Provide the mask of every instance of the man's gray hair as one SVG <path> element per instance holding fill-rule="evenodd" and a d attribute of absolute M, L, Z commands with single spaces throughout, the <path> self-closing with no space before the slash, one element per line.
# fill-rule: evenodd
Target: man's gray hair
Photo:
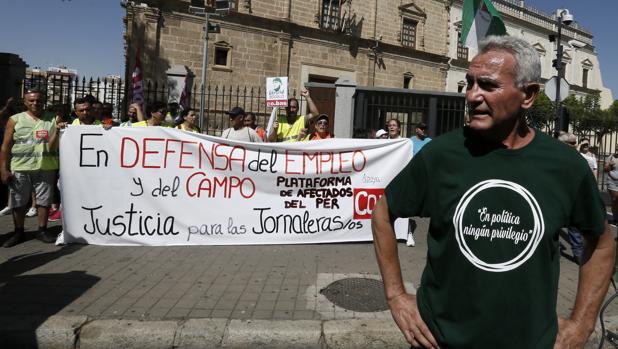
<path fill-rule="evenodd" d="M 517 87 L 522 87 L 529 83 L 536 83 L 540 82 L 541 72 L 541 65 L 539 56 L 535 48 L 530 44 L 524 40 L 513 36 L 489 36 L 479 43 L 479 54 L 485 53 L 489 51 L 502 50 L 512 53 L 515 59 L 515 78 Z"/>

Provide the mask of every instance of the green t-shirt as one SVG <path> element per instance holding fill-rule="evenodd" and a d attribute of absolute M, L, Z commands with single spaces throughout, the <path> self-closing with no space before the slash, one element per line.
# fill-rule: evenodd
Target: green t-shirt
<path fill-rule="evenodd" d="M 427 261 L 417 293 L 417 302 L 422 316 L 442 348 L 502 348 L 551 349 L 557 332 L 556 306 L 559 269 L 558 233 L 562 226 L 576 226 L 585 234 L 601 235 L 604 230 L 605 210 L 595 180 L 584 159 L 571 148 L 537 131 L 532 141 L 521 149 L 509 150 L 485 143 L 469 129 L 460 129 L 439 137 L 426 145 L 385 189 L 391 216 L 398 217 L 424 216 L 430 218 Z"/>

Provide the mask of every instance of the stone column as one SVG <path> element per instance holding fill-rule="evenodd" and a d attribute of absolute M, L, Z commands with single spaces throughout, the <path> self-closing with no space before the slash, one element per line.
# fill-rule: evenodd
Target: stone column
<path fill-rule="evenodd" d="M 356 89 L 356 82 L 351 78 L 342 77 L 335 82 L 336 90 L 336 96 L 335 113 L 334 118 L 336 118 L 336 122 L 334 124 L 334 133 L 337 138 L 352 138 L 353 134 L 354 114 L 354 96 Z"/>

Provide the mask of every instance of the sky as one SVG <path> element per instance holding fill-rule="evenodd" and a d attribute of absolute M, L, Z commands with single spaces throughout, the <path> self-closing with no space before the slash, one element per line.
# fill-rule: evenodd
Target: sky
<path fill-rule="evenodd" d="M 119 75 L 124 78 L 123 29 L 122 19 L 124 10 L 120 5 L 120 0 L 0 0 L 0 52 L 16 53 L 31 67 L 65 66 L 77 70 L 80 76 L 92 77 L 100 77 L 108 75 Z M 618 19 L 618 0 L 525 0 L 526 4 L 548 13 L 552 13 L 558 8 L 567 8 L 580 24 L 591 31 L 600 62 L 604 85 L 612 90 L 615 100 L 618 98 L 618 47 L 615 43 L 613 25 Z"/>

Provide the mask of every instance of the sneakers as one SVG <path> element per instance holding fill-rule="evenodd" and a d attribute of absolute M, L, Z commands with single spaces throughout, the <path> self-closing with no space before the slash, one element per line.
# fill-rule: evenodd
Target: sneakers
<path fill-rule="evenodd" d="M 26 215 L 28 217 L 33 217 L 37 215 L 37 208 L 33 207 L 30 207 L 27 212 Z"/>
<path fill-rule="evenodd" d="M 51 208 L 48 220 L 50 222 L 54 222 L 58 221 L 62 219 L 62 214 L 61 209 L 54 210 L 52 209 Z"/>
<path fill-rule="evenodd" d="M 12 236 L 3 243 L 3 247 L 7 248 L 12 247 L 16 245 L 25 241 L 25 234 L 22 230 L 21 232 L 14 232 Z"/>
<path fill-rule="evenodd" d="M 46 230 L 39 230 L 38 234 L 37 235 L 37 239 L 43 242 L 48 243 L 53 243 L 55 242 L 57 238 L 58 237 L 51 233 L 50 233 Z"/>
<path fill-rule="evenodd" d="M 406 246 L 410 247 L 414 247 L 415 245 L 415 241 L 412 233 L 409 232 L 407 236 Z"/>
<path fill-rule="evenodd" d="M 0 216 L 2 216 L 10 214 L 11 210 L 12 209 L 8 206 L 6 207 L 1 210 L 0 211 Z"/>

